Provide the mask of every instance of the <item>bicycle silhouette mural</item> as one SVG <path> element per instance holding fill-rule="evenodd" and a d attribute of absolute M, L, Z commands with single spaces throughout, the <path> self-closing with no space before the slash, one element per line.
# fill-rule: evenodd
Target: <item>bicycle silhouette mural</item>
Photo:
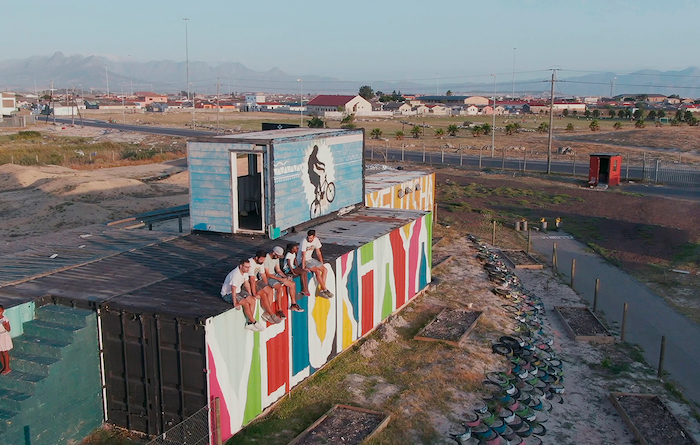
<path fill-rule="evenodd" d="M 309 180 L 314 188 L 314 198 L 310 205 L 310 215 L 312 219 L 321 215 L 325 205 L 332 202 L 335 198 L 336 190 L 334 182 L 328 180 L 326 164 L 319 159 L 319 149 L 318 145 L 314 145 L 308 160 L 308 174 Z"/>

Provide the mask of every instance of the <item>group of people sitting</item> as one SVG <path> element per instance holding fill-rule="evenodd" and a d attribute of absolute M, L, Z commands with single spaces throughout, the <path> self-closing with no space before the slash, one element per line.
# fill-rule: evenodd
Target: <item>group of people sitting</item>
<path fill-rule="evenodd" d="M 322 244 L 315 234 L 315 230 L 309 230 L 302 243 L 288 243 L 285 250 L 280 246 L 274 246 L 271 252 L 260 250 L 251 258 L 242 261 L 226 277 L 221 289 L 221 297 L 237 309 L 242 309 L 246 319 L 245 329 L 253 331 L 263 331 L 267 325 L 255 319 L 256 300 L 260 300 L 260 304 L 263 310 L 261 317 L 265 322 L 277 324 L 287 317 L 282 309 L 287 304 L 283 302 L 283 287 L 285 287 L 291 303 L 288 310 L 299 312 L 304 311 L 297 302 L 297 290 L 294 278 L 300 276 L 303 296 L 310 296 L 308 288 L 308 273 L 314 273 L 319 289 L 317 295 L 323 298 L 332 298 L 333 294 L 326 288 L 326 279 L 327 271 L 324 266 L 321 250 Z M 317 258 L 313 258 L 314 251 Z"/>

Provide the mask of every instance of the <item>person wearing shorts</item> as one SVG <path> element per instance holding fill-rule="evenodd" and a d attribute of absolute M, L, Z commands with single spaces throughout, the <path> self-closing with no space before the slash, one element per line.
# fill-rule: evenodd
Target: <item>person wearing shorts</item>
<path fill-rule="evenodd" d="M 264 250 L 258 250 L 254 256 L 248 260 L 250 266 L 249 277 L 251 292 L 254 298 L 259 299 L 263 312 L 261 318 L 268 322 L 275 324 L 280 323 L 282 319 L 278 317 L 274 308 L 274 294 L 273 289 L 269 284 L 264 265 L 265 259 L 267 255 Z"/>
<path fill-rule="evenodd" d="M 282 269 L 283 272 L 292 279 L 297 276 L 299 276 L 302 284 L 302 290 L 301 294 L 305 296 L 310 296 L 308 289 L 308 273 L 301 268 L 298 260 L 299 244 L 294 242 L 286 245 L 286 252 Z"/>
<path fill-rule="evenodd" d="M 12 340 L 10 334 L 11 328 L 10 323 L 8 318 L 4 316 L 4 307 L 0 304 L 0 364 L 2 367 L 0 374 L 5 375 L 11 372 L 9 351 L 13 348 Z"/>
<path fill-rule="evenodd" d="M 275 246 L 271 252 L 266 257 L 264 265 L 269 284 L 276 292 L 279 309 L 277 313 L 277 317 L 286 318 L 281 308 L 280 301 L 282 286 L 286 287 L 291 303 L 289 309 L 296 312 L 303 312 L 304 310 L 297 304 L 296 295 L 297 297 L 296 285 L 293 280 L 288 277 L 282 270 L 280 266 L 279 260 L 284 257 L 285 251 L 281 246 Z"/>
<path fill-rule="evenodd" d="M 250 268 L 248 260 L 242 260 L 235 269 L 232 270 L 226 277 L 221 289 L 221 293 L 222 299 L 228 303 L 233 305 L 236 310 L 242 308 L 246 319 L 245 329 L 252 331 L 261 331 L 265 329 L 265 325 L 254 318 L 255 304 L 255 299 L 252 295 L 248 275 Z"/>
<path fill-rule="evenodd" d="M 307 231 L 307 235 L 302 242 L 299 251 L 301 267 L 304 270 L 313 272 L 320 287 L 318 295 L 324 298 L 332 298 L 333 294 L 326 288 L 326 281 L 327 271 L 323 264 L 323 257 L 321 251 L 322 244 L 316 236 L 314 229 Z M 314 251 L 318 259 L 313 258 Z"/>

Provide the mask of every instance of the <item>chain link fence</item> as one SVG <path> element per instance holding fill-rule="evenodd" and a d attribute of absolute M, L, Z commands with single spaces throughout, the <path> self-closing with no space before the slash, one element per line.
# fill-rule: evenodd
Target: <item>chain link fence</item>
<path fill-rule="evenodd" d="M 217 400 L 210 405 L 205 406 L 194 414 L 151 441 L 146 445 L 205 445 L 210 443 L 209 422 L 211 412 L 217 413 L 216 404 Z M 220 440 L 215 440 L 213 444 L 220 444 Z M 218 419 L 216 421 L 218 425 Z M 216 430 L 214 435 L 216 436 Z"/>

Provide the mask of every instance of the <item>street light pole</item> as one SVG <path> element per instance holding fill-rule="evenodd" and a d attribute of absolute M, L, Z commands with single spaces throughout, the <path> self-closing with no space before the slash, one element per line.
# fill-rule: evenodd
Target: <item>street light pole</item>
<path fill-rule="evenodd" d="M 495 154 L 495 125 L 496 119 L 495 121 L 496 105 L 496 75 L 492 74 L 494 81 L 493 105 L 492 114 L 492 127 L 491 131 L 492 133 L 491 156 L 493 158 Z"/>
<path fill-rule="evenodd" d="M 303 82 L 301 78 L 298 78 L 300 79 L 296 79 L 300 82 L 300 127 L 303 127 Z"/>
<path fill-rule="evenodd" d="M 551 157 L 552 149 L 553 127 L 553 120 L 554 98 L 554 87 L 556 80 L 556 69 L 554 69 L 552 73 L 551 88 L 551 100 L 550 104 L 549 125 L 548 141 L 547 158 L 547 174 L 551 174 Z"/>
<path fill-rule="evenodd" d="M 107 97 L 109 97 L 109 82 L 108 69 L 107 65 L 105 65 L 106 79 L 107 93 Z"/>
<path fill-rule="evenodd" d="M 514 100 L 514 87 L 515 69 L 516 53 L 516 49 L 518 48 L 513 48 L 514 52 L 513 63 L 512 85 L 512 93 L 511 100 Z"/>

